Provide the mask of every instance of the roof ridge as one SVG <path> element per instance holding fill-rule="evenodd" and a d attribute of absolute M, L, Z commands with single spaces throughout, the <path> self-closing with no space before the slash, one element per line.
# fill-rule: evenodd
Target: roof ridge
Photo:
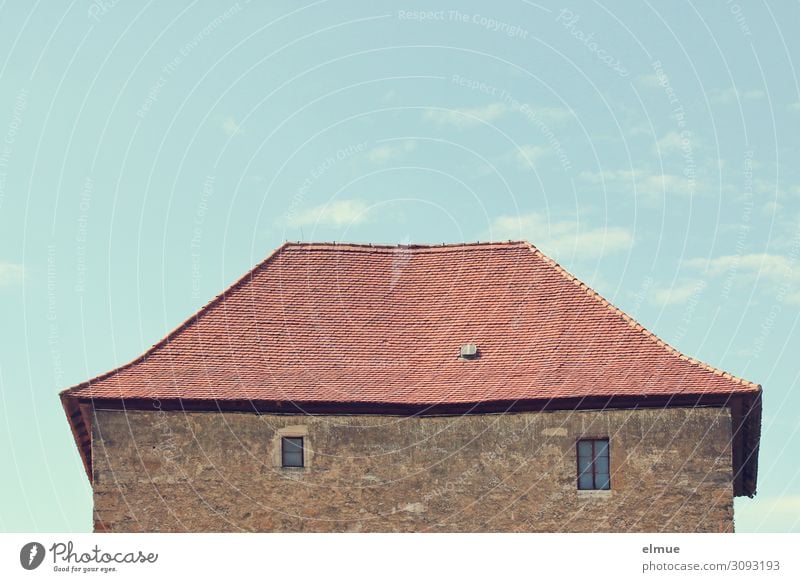
<path fill-rule="evenodd" d="M 404 250 L 433 251 L 437 252 L 446 251 L 456 251 L 466 249 L 489 248 L 525 248 L 529 243 L 523 240 L 510 240 L 506 241 L 482 241 L 455 243 L 428 244 L 422 243 L 398 244 L 394 245 L 388 244 L 355 243 L 347 242 L 321 242 L 287 241 L 283 245 L 287 250 L 300 249 L 364 252 Z"/>
<path fill-rule="evenodd" d="M 714 374 L 733 381 L 745 386 L 749 386 L 761 390 L 761 385 L 736 376 L 702 361 L 687 355 L 665 341 L 618 307 L 613 304 L 600 294 L 567 270 L 553 259 L 545 254 L 533 244 L 526 242 L 531 251 L 542 259 L 566 279 L 580 288 L 585 292 L 603 305 L 613 313 L 618 316 L 630 326 L 671 354 L 679 358 Z"/>

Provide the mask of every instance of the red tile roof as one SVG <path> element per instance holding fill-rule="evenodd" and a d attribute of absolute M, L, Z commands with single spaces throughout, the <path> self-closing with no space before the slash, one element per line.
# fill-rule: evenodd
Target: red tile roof
<path fill-rule="evenodd" d="M 525 241 L 493 244 L 382 246 L 343 244 L 287 243 L 135 361 L 63 392 L 62 398 L 248 400 L 429 405 L 521 400 L 616 396 L 728 395 L 760 392 L 760 387 L 681 354 L 615 307 Z M 466 343 L 476 343 L 480 351 L 476 360 L 459 360 L 459 347 Z"/>

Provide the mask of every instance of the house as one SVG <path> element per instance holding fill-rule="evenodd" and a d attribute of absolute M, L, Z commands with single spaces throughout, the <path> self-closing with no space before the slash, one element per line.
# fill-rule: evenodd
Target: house
<path fill-rule="evenodd" d="M 693 531 L 733 531 L 733 498 L 756 494 L 762 388 L 679 353 L 526 242 L 424 246 L 286 243 L 136 360 L 61 393 L 62 403 L 93 489 L 95 531 Z"/>

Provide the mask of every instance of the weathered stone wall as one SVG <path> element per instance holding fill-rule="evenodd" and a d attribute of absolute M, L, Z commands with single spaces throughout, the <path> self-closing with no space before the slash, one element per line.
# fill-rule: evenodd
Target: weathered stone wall
<path fill-rule="evenodd" d="M 528 413 L 450 417 L 332 416 L 260 415 L 240 413 L 212 413 L 95 411 L 93 426 L 93 464 L 96 531 L 606 531 L 732 531 L 733 523 L 730 414 L 727 408 L 671 409 Z M 611 491 L 576 491 L 576 438 L 609 436 L 612 478 Z M 306 469 L 282 469 L 279 464 L 279 435 L 305 430 L 310 464 Z"/>

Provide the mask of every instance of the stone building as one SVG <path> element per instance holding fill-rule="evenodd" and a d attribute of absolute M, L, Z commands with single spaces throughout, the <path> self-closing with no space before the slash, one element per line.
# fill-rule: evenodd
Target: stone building
<path fill-rule="evenodd" d="M 62 402 L 94 493 L 94 526 L 97 531 L 733 531 L 733 497 L 755 495 L 761 407 L 761 387 L 678 353 L 526 242 L 492 244 L 381 246 L 344 244 L 286 243 L 135 361 L 60 393 Z"/>

